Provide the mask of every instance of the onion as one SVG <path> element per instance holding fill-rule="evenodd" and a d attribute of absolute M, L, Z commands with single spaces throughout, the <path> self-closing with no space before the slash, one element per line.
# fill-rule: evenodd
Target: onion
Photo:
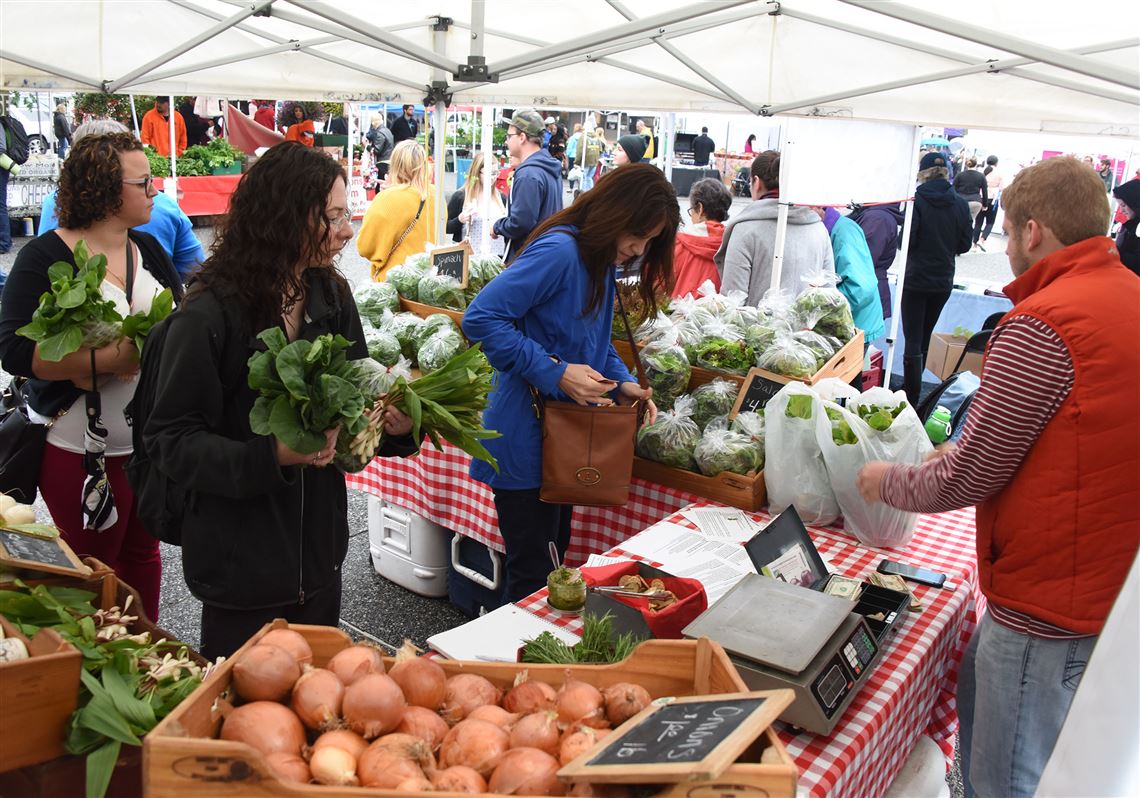
<path fill-rule="evenodd" d="M 604 701 L 602 694 L 593 686 L 587 683 L 573 678 L 567 669 L 566 680 L 557 695 L 556 706 L 560 723 L 566 728 L 576 723 L 597 727 L 604 727 L 607 722 L 603 711 Z"/>
<path fill-rule="evenodd" d="M 560 767 L 558 761 L 546 752 L 531 748 L 515 748 L 504 754 L 489 780 L 488 789 L 492 794 L 542 796 L 546 795 L 561 796 L 565 794 L 565 785 L 558 781 L 556 774 Z"/>
<path fill-rule="evenodd" d="M 632 794 L 629 785 L 619 784 L 579 782 L 573 785 L 568 795 L 580 798 L 631 798 Z"/>
<path fill-rule="evenodd" d="M 444 703 L 439 712 L 449 724 L 453 725 L 466 718 L 469 713 L 480 706 L 500 703 L 501 691 L 485 677 L 473 674 L 459 674 L 447 680 Z"/>
<path fill-rule="evenodd" d="M 561 734 L 557 722 L 558 716 L 556 712 L 550 710 L 533 713 L 525 716 L 514 725 L 510 733 L 510 748 L 535 748 L 553 755 L 558 753 Z"/>
<path fill-rule="evenodd" d="M 327 746 L 337 747 L 351 754 L 356 761 L 367 748 L 368 742 L 364 738 L 355 732 L 345 729 L 337 729 L 321 734 L 310 748 L 310 756 L 318 750 Z"/>
<path fill-rule="evenodd" d="M 340 786 L 356 786 L 360 783 L 356 776 L 357 758 L 349 751 L 333 745 L 326 745 L 313 751 L 309 763 L 312 778 L 320 784 Z"/>
<path fill-rule="evenodd" d="M 487 782 L 478 772 L 468 766 L 456 765 L 437 772 L 433 778 L 432 783 L 437 791 L 474 794 L 487 792 Z"/>
<path fill-rule="evenodd" d="M 637 684 L 621 682 L 613 685 L 602 691 L 605 702 L 605 709 L 606 717 L 613 726 L 618 726 L 644 709 L 651 702 L 651 697 L 645 688 Z"/>
<path fill-rule="evenodd" d="M 601 730 L 586 726 L 584 727 L 575 727 L 569 730 L 563 735 L 559 749 L 559 757 L 561 765 L 566 765 L 590 749 L 600 740 L 609 734 L 609 730 Z"/>
<path fill-rule="evenodd" d="M 404 694 L 408 704 L 426 708 L 433 711 L 438 710 L 445 697 L 447 677 L 443 669 L 433 661 L 417 656 L 415 647 L 410 641 L 406 641 L 404 646 L 397 652 L 395 663 L 387 673 L 399 685 Z"/>
<path fill-rule="evenodd" d="M 449 731 L 441 746 L 439 765 L 445 768 L 457 765 L 465 765 L 477 771 L 485 778 L 490 776 L 502 754 L 510 748 L 510 738 L 506 731 L 488 721 L 474 720 L 466 720 L 459 723 Z"/>
<path fill-rule="evenodd" d="M 345 688 L 335 674 L 328 670 L 309 667 L 299 678 L 293 688 L 291 704 L 293 710 L 305 726 L 311 729 L 322 729 L 334 723 L 340 715 Z"/>
<path fill-rule="evenodd" d="M 277 752 L 299 754 L 305 742 L 304 728 L 294 713 L 281 704 L 265 701 L 256 701 L 230 710 L 226 715 L 221 730 L 220 739 L 246 743 L 266 755 Z"/>
<path fill-rule="evenodd" d="M 371 673 L 360 678 L 346 688 L 342 706 L 343 717 L 349 727 L 369 740 L 395 729 L 401 722 L 406 703 L 398 685 L 389 677 L 383 674 Z"/>
<path fill-rule="evenodd" d="M 327 665 L 328 669 L 335 673 L 346 687 L 352 684 L 358 679 L 370 673 L 385 673 L 381 652 L 369 645 L 357 644 L 343 649 L 331 658 Z"/>
<path fill-rule="evenodd" d="M 404 711 L 403 717 L 396 729 L 397 732 L 417 737 L 425 741 L 433 751 L 438 749 L 449 730 L 447 723 L 437 714 L 428 709 L 417 706 L 409 706 Z"/>
<path fill-rule="evenodd" d="M 258 641 L 258 645 L 275 645 L 292 654 L 299 666 L 311 665 L 313 660 L 313 653 L 310 645 L 303 635 L 293 629 L 271 629 Z"/>
<path fill-rule="evenodd" d="M 434 791 L 433 783 L 421 776 L 410 778 L 395 786 L 395 790 L 403 792 L 430 792 Z"/>
<path fill-rule="evenodd" d="M 289 781 L 305 784 L 309 783 L 311 779 L 310 767 L 299 754 L 283 752 L 275 752 L 265 756 L 270 768 L 276 775 Z"/>
<path fill-rule="evenodd" d="M 434 773 L 435 765 L 431 752 L 424 741 L 406 734 L 389 734 L 374 741 L 361 756 L 357 764 L 357 772 L 362 786 L 393 789 L 408 779 L 421 778 Z"/>
<path fill-rule="evenodd" d="M 232 670 L 233 685 L 238 694 L 247 701 L 279 701 L 285 699 L 300 675 L 300 668 L 290 652 L 275 645 L 267 644 L 257 644 L 248 649 L 235 663 Z"/>
<path fill-rule="evenodd" d="M 528 714 L 555 708 L 556 692 L 552 686 L 544 682 L 529 680 L 526 671 L 522 671 L 516 679 L 515 685 L 508 691 L 503 700 L 503 708 L 510 712 Z"/>
<path fill-rule="evenodd" d="M 507 730 L 519 719 L 520 715 L 512 713 L 501 707 L 492 704 L 488 704 L 477 708 L 467 715 L 467 719 L 475 719 L 489 721 Z"/>

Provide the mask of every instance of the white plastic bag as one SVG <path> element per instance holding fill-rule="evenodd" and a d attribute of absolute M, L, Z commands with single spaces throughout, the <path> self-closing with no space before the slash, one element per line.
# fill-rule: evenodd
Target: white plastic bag
<path fill-rule="evenodd" d="M 822 401 L 823 412 L 815 417 L 817 443 L 829 476 L 832 490 L 844 517 L 846 530 L 865 545 L 886 548 L 906 547 L 912 536 L 918 515 L 893 508 L 881 502 L 868 503 L 862 498 L 856 483 L 859 470 L 869 461 L 885 461 L 895 463 L 920 464 L 932 448 L 922 423 L 902 392 L 893 392 L 877 386 L 848 401 L 845 408 L 831 401 Z M 845 424 L 844 428 L 833 435 L 833 430 Z M 873 420 L 874 427 L 866 421 L 867 416 Z M 838 443 L 836 437 L 847 442 Z M 887 429 L 876 429 L 887 424 Z"/>
<path fill-rule="evenodd" d="M 765 477 L 770 513 L 775 515 L 794 505 L 804 524 L 825 525 L 834 521 L 840 513 L 816 435 L 817 418 L 824 417 L 823 402 L 810 387 L 795 380 L 785 385 L 765 406 Z M 791 403 L 793 415 L 787 415 Z"/>

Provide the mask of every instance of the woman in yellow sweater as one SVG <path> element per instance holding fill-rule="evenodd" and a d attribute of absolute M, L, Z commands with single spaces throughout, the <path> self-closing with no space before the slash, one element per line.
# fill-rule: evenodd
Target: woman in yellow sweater
<path fill-rule="evenodd" d="M 382 281 L 389 268 L 403 263 L 408 256 L 424 251 L 428 243 L 435 243 L 434 230 L 435 211 L 433 198 L 428 186 L 426 154 L 424 148 L 413 140 L 406 140 L 399 143 L 392 152 L 388 186 L 375 199 L 365 214 L 357 240 L 358 253 L 371 261 L 371 273 L 374 281 Z"/>

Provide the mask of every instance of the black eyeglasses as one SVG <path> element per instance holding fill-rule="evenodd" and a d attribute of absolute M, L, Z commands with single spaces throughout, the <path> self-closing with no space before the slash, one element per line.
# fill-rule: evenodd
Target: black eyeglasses
<path fill-rule="evenodd" d="M 138 185 L 143 186 L 145 194 L 150 194 L 153 187 L 153 176 L 149 175 L 142 178 L 126 179 L 122 179 L 123 184 Z"/>

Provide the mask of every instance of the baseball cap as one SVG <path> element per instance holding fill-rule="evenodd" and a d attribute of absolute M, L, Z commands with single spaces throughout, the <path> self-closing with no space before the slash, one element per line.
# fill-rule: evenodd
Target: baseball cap
<path fill-rule="evenodd" d="M 924 171 L 931 168 L 947 168 L 947 163 L 946 158 L 942 153 L 936 152 L 928 152 L 921 158 L 919 166 L 919 171 Z"/>
<path fill-rule="evenodd" d="M 521 132 L 529 136 L 540 136 L 544 130 L 544 124 L 543 119 L 534 108 L 521 108 L 515 110 L 514 114 L 501 120 L 502 124 L 515 127 Z"/>
<path fill-rule="evenodd" d="M 555 124 L 556 120 L 551 116 L 547 116 L 544 121 L 544 124 L 547 125 Z"/>

